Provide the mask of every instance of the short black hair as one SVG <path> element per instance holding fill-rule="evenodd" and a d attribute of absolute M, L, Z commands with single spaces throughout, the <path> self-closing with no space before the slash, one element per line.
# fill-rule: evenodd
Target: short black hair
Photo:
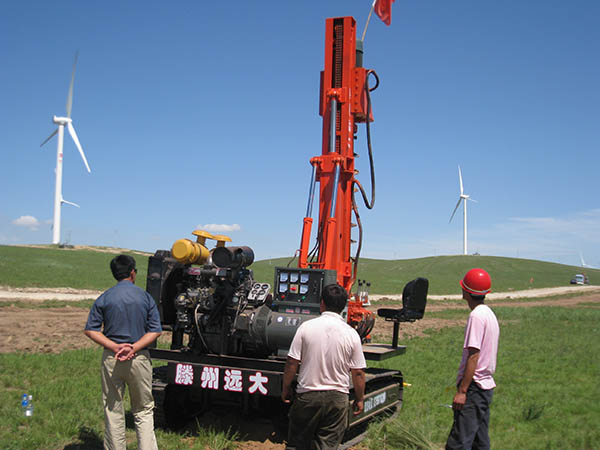
<path fill-rule="evenodd" d="M 112 259 L 110 263 L 110 267 L 114 278 L 118 281 L 120 281 L 129 277 L 131 273 L 136 267 L 136 261 L 132 256 L 121 254 Z"/>
<path fill-rule="evenodd" d="M 478 295 L 470 294 L 472 299 L 476 302 L 479 303 L 483 303 L 485 298 L 485 295 Z"/>
<path fill-rule="evenodd" d="M 325 305 L 327 311 L 338 313 L 338 314 L 342 312 L 346 306 L 348 298 L 348 294 L 346 290 L 341 286 L 337 284 L 331 284 L 324 287 L 322 293 L 322 299 Z"/>

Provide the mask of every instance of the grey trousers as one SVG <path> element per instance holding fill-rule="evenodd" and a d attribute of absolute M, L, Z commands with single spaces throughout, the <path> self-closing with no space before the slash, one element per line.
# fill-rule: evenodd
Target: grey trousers
<path fill-rule="evenodd" d="M 473 381 L 468 388 L 466 402 L 462 410 L 454 410 L 454 421 L 446 445 L 446 450 L 468 450 L 472 449 L 485 450 L 490 449 L 490 442 L 488 433 L 489 423 L 489 407 L 492 401 L 493 389 L 487 390 L 482 389 Z"/>
<path fill-rule="evenodd" d="M 132 360 L 120 362 L 116 360 L 113 352 L 105 349 L 102 358 L 102 393 L 105 417 L 104 448 L 108 450 L 126 450 L 126 431 L 123 398 L 126 384 L 129 391 L 139 450 L 157 450 L 157 444 L 154 432 L 153 412 L 154 404 L 152 393 L 152 367 L 148 350 L 141 350 Z"/>
<path fill-rule="evenodd" d="M 336 391 L 312 391 L 298 394 L 295 398 L 290 409 L 289 416 L 288 441 L 286 448 L 290 450 L 294 449 L 303 450 L 315 449 L 319 450 L 332 449 L 338 449 L 348 424 L 349 399 L 348 394 Z"/>

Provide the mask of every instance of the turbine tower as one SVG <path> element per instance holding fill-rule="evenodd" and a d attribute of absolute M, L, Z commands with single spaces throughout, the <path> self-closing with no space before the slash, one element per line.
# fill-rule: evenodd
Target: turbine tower
<path fill-rule="evenodd" d="M 598 269 L 596 267 L 586 264 L 583 258 L 583 256 L 581 252 L 578 254 L 580 254 L 581 266 L 584 268 Z"/>
<path fill-rule="evenodd" d="M 87 160 L 72 123 L 71 115 L 73 95 L 74 78 L 78 55 L 76 51 L 69 88 L 66 106 L 67 117 L 61 117 L 53 116 L 53 121 L 58 127 L 49 137 L 42 142 L 41 147 L 58 133 L 56 168 L 55 172 L 56 176 L 54 204 L 53 235 L 52 244 L 60 244 L 61 210 L 62 202 L 79 208 L 79 205 L 65 200 L 62 196 L 62 178 L 63 156 L 64 128 L 66 127 L 78 150 L 88 172 L 91 172 Z"/>
<path fill-rule="evenodd" d="M 477 202 L 468 195 L 464 193 L 463 183 L 461 170 L 459 165 L 458 167 L 460 191 L 460 193 L 458 201 L 450 218 L 449 223 L 451 222 L 456 212 L 460 205 L 461 201 L 463 201 L 463 254 L 467 256 L 467 200 Z"/>

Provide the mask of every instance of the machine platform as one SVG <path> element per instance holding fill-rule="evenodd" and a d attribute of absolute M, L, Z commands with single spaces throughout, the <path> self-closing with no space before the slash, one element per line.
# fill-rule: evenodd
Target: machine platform
<path fill-rule="evenodd" d="M 392 345 L 382 344 L 362 344 L 363 352 L 366 360 L 376 361 L 380 361 L 388 359 L 406 353 L 406 346 L 399 346 L 393 347 Z"/>

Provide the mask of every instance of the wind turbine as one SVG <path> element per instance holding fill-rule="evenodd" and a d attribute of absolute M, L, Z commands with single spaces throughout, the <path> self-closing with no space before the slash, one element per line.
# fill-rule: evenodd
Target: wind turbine
<path fill-rule="evenodd" d="M 597 269 L 596 267 L 586 264 L 584 260 L 581 252 L 580 251 L 580 255 L 581 265 L 584 269 L 585 268 Z"/>
<path fill-rule="evenodd" d="M 458 166 L 459 178 L 460 189 L 460 193 L 458 201 L 454 210 L 450 218 L 449 223 L 451 222 L 456 212 L 460 205 L 461 201 L 463 201 L 463 254 L 467 256 L 467 200 L 477 202 L 468 195 L 464 193 L 462 175 L 461 171 L 460 166 Z"/>
<path fill-rule="evenodd" d="M 66 106 L 67 117 L 61 117 L 53 116 L 53 121 L 58 127 L 49 137 L 42 142 L 41 147 L 58 133 L 56 168 L 55 172 L 56 176 L 54 204 L 53 235 L 52 244 L 59 244 L 60 240 L 61 214 L 61 210 L 62 202 L 79 208 L 79 205 L 65 200 L 62 196 L 62 178 L 63 156 L 64 127 L 66 127 L 78 150 L 88 172 L 91 172 L 85 155 L 72 123 L 71 115 L 73 95 L 73 89 L 76 65 L 77 64 L 78 52 L 76 52 L 72 71 L 72 75 L 69 88 Z"/>

